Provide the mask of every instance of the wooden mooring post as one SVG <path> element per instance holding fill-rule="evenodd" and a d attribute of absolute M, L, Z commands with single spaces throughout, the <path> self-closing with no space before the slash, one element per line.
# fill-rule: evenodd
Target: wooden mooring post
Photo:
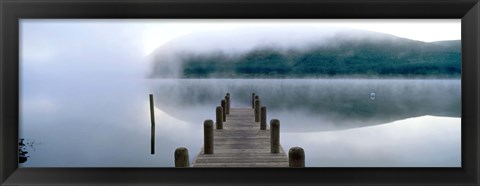
<path fill-rule="evenodd" d="M 217 106 L 216 109 L 216 129 L 223 129 L 223 108 L 221 106 Z"/>
<path fill-rule="evenodd" d="M 222 113 L 224 123 L 226 120 L 226 101 L 227 100 L 223 99 L 221 101 Z"/>
<path fill-rule="evenodd" d="M 150 107 L 151 125 L 151 153 L 152 155 L 155 154 L 155 124 L 154 107 L 154 103 L 153 94 L 150 94 L 149 97 Z"/>
<path fill-rule="evenodd" d="M 225 97 L 226 103 L 226 113 L 227 115 L 230 114 L 230 93 L 227 93 Z"/>
<path fill-rule="evenodd" d="M 214 136 L 213 121 L 211 120 L 205 120 L 204 123 L 204 153 L 207 154 L 213 154 L 214 152 Z"/>
<path fill-rule="evenodd" d="M 180 147 L 176 149 L 174 155 L 175 163 L 175 167 L 189 167 L 190 165 L 189 160 L 189 156 L 188 149 L 184 147 Z"/>
<path fill-rule="evenodd" d="M 261 120 L 260 125 L 260 129 L 262 130 L 266 130 L 267 112 L 266 114 L 267 110 L 265 106 L 262 106 L 261 109 L 261 113 L 260 118 Z"/>
<path fill-rule="evenodd" d="M 289 151 L 289 167 L 305 167 L 305 153 L 303 149 L 304 148 L 298 147 L 291 147 Z"/>
<path fill-rule="evenodd" d="M 255 94 L 256 93 L 252 93 L 252 101 L 251 99 L 252 104 L 252 108 L 254 108 Z"/>
<path fill-rule="evenodd" d="M 270 130 L 271 138 L 270 136 L 271 146 L 271 153 L 279 153 L 280 151 L 280 121 L 277 119 L 272 119 L 270 122 Z"/>
<path fill-rule="evenodd" d="M 255 99 L 255 105 L 254 112 L 255 112 L 254 114 L 255 122 L 259 122 L 260 120 L 260 101 L 259 99 Z"/>

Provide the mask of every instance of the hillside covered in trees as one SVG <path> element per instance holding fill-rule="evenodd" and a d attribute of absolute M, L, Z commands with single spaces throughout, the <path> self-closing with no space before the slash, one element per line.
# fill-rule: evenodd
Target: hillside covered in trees
<path fill-rule="evenodd" d="M 175 78 L 298 78 L 321 77 L 353 77 L 357 76 L 374 77 L 460 77 L 461 71 L 461 40 L 432 42 L 424 42 L 411 40 L 374 32 L 362 31 L 362 35 L 353 37 L 345 34 L 338 34 L 330 38 L 319 40 L 314 40 L 305 47 L 277 47 L 274 41 L 267 45 L 254 45 L 250 49 L 239 52 L 233 54 L 227 50 L 217 49 L 195 51 L 195 49 L 186 47 L 181 50 L 178 44 L 176 49 L 158 48 L 150 78 L 172 78 L 170 71 L 175 71 Z M 238 43 L 230 42 L 233 46 Z"/>

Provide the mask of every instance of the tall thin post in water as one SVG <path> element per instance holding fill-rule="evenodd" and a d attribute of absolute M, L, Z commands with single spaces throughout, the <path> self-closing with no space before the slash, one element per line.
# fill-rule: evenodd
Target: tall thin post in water
<path fill-rule="evenodd" d="M 223 108 L 221 106 L 217 106 L 216 109 L 216 129 L 223 129 Z"/>
<path fill-rule="evenodd" d="M 272 119 L 270 122 L 271 145 L 271 153 L 279 153 L 280 147 L 280 123 L 278 119 Z"/>
<path fill-rule="evenodd" d="M 154 105 L 153 94 L 149 94 L 150 106 L 151 124 L 151 154 L 155 154 L 155 124 L 154 109 Z"/>
<path fill-rule="evenodd" d="M 254 110 L 255 114 L 254 113 L 255 117 L 255 122 L 259 122 L 260 120 L 260 101 L 259 99 L 255 99 L 255 106 Z"/>
<path fill-rule="evenodd" d="M 211 120 L 205 120 L 204 123 L 204 154 L 213 154 L 214 152 L 214 138 L 213 121 Z"/>
<path fill-rule="evenodd" d="M 265 106 L 262 106 L 261 108 L 261 112 L 260 121 L 261 119 L 260 125 L 260 129 L 262 130 L 266 130 L 266 122 L 267 118 L 266 117 L 267 113 L 266 115 L 267 110 Z"/>

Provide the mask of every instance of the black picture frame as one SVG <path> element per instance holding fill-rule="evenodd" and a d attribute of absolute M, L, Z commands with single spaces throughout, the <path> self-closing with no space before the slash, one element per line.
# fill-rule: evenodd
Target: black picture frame
<path fill-rule="evenodd" d="M 0 0 L 1 43 L 0 82 L 0 185 L 25 185 L 36 184 L 40 185 L 69 184 L 81 185 L 120 184 L 130 185 L 139 184 L 180 185 L 241 185 L 245 184 L 268 185 L 387 185 L 479 185 L 479 106 L 480 18 L 480 4 L 478 0 L 308 0 L 162 0 L 97 0 Z M 462 41 L 462 168 L 307 168 L 303 169 L 237 168 L 228 169 L 222 168 L 210 168 L 206 169 L 196 168 L 179 169 L 171 168 L 18 168 L 19 81 L 19 20 L 23 18 L 58 18 L 62 19 L 79 18 L 125 18 L 129 19 L 142 18 L 244 18 L 248 19 L 267 18 L 309 19 L 320 18 L 386 18 L 390 19 L 405 18 L 448 18 L 461 19 Z"/>

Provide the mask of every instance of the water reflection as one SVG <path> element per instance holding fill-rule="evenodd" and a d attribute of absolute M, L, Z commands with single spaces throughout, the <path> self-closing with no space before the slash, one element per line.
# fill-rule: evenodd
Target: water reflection
<path fill-rule="evenodd" d="M 284 129 L 288 131 L 337 130 L 381 124 L 407 118 L 427 115 L 457 117 L 461 115 L 460 80 L 378 80 L 356 79 L 309 79 L 287 80 L 217 80 L 205 79 L 203 80 L 153 80 L 153 87 L 159 103 L 162 103 L 162 110 L 182 120 L 195 122 L 201 119 L 195 116 L 200 110 L 211 109 L 217 105 L 226 92 L 230 92 L 232 96 L 232 105 L 238 107 L 249 107 L 252 91 L 260 96 L 263 105 L 267 106 L 269 110 L 269 115 L 288 120 L 290 124 Z M 365 95 L 370 95 L 370 99 L 366 99 Z M 375 88 L 375 92 L 370 91 Z M 295 120 L 290 118 L 300 118 Z"/>
<path fill-rule="evenodd" d="M 281 142 L 285 149 L 295 146 L 301 146 L 305 149 L 306 157 L 306 161 L 310 166 L 329 167 L 461 167 L 461 135 L 460 118 L 455 118 L 428 116 L 421 116 L 423 117 L 412 118 L 401 120 L 386 124 L 338 131 L 328 131 L 305 133 L 298 132 L 288 133 L 283 133 Z"/>

